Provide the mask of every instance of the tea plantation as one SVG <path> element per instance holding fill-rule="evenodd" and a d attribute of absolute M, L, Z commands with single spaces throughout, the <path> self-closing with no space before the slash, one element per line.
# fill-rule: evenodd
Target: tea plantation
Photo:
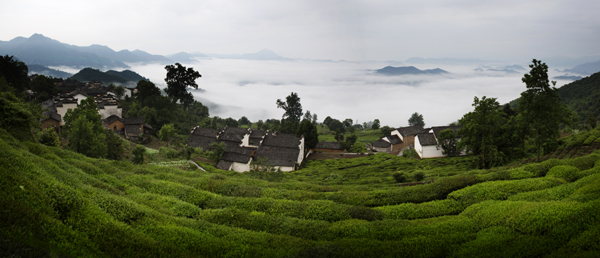
<path fill-rule="evenodd" d="M 352 159 L 308 161 L 301 170 L 288 173 L 249 172 L 241 173 L 219 170 L 206 166 L 207 172 L 168 165 L 134 165 L 128 162 L 89 158 L 70 151 L 29 142 L 20 142 L 0 128 L 0 256 L 7 257 L 600 257 L 600 151 L 595 151 L 578 157 L 550 158 L 540 163 L 529 163 L 486 170 L 472 170 L 469 157 L 419 160 L 381 154 Z M 589 140 L 580 137 L 568 143 L 569 148 Z M 404 185 L 396 181 L 394 173 L 403 173 Z"/>

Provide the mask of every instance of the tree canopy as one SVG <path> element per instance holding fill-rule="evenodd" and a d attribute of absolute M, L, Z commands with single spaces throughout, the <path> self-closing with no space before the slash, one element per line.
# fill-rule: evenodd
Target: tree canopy
<path fill-rule="evenodd" d="M 299 137 L 304 134 L 305 142 L 305 148 L 310 149 L 314 148 L 319 141 L 317 128 L 310 120 L 304 119 L 300 124 L 296 132 L 296 136 Z"/>
<path fill-rule="evenodd" d="M 556 144 L 556 139 L 559 134 L 559 125 L 563 120 L 563 113 L 565 109 L 560 103 L 560 99 L 555 86 L 556 82 L 552 81 L 552 87 L 548 78 L 548 66 L 539 60 L 533 59 L 532 64 L 528 66 L 531 68 L 530 73 L 523 76 L 522 80 L 526 85 L 527 90 L 521 93 L 521 99 L 519 102 L 519 107 L 523 114 L 524 118 L 522 122 L 529 126 L 530 130 L 528 132 L 530 136 L 534 139 L 537 151 L 538 161 L 543 148 L 547 151 L 551 151 Z"/>
<path fill-rule="evenodd" d="M 179 63 L 174 64 L 176 65 L 169 65 L 165 66 L 167 73 L 165 80 L 167 87 L 165 91 L 168 95 L 175 102 L 179 101 L 183 104 L 184 108 L 191 106 L 194 101 L 194 97 L 191 93 L 187 91 L 187 87 L 198 89 L 198 86 L 195 81 L 196 79 L 201 77 L 200 73 L 191 68 L 187 68 Z"/>
<path fill-rule="evenodd" d="M 303 114 L 302 110 L 302 106 L 300 102 L 300 98 L 298 97 L 297 93 L 292 92 L 289 96 L 286 97 L 286 101 L 284 102 L 279 99 L 276 100 L 277 108 L 282 108 L 285 112 L 282 117 L 282 122 L 283 124 L 281 130 L 282 132 L 291 133 L 295 132 L 300 122 L 300 120 Z"/>
<path fill-rule="evenodd" d="M 422 114 L 416 112 L 411 115 L 411 116 L 408 120 L 409 126 L 419 126 L 424 127 L 425 125 L 424 119 Z"/>
<path fill-rule="evenodd" d="M 4 55 L 6 56 L 0 56 L 0 78 L 4 77 L 10 87 L 14 88 L 18 93 L 22 92 L 27 86 L 29 81 L 28 74 L 28 67 L 23 62 L 19 61 L 12 56 Z"/>

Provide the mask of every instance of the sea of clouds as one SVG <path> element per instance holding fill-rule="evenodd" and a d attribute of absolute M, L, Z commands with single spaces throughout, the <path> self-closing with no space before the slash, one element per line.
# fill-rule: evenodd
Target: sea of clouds
<path fill-rule="evenodd" d="M 284 112 L 276 106 L 276 99 L 284 99 L 292 92 L 296 92 L 301 99 L 303 110 L 318 114 L 319 122 L 329 116 L 342 120 L 349 118 L 361 124 L 378 118 L 382 124 L 394 127 L 406 126 L 408 118 L 415 112 L 423 114 L 426 126 L 437 126 L 446 125 L 459 119 L 466 113 L 472 111 L 473 98 L 485 96 L 497 98 L 501 105 L 519 97 L 521 92 L 526 89 L 520 78 L 529 70 L 522 70 L 517 73 L 509 73 L 493 71 L 476 71 L 477 66 L 427 65 L 414 65 L 420 69 L 442 68 L 450 73 L 445 75 L 403 76 L 384 76 L 375 74 L 374 70 L 390 65 L 385 62 L 366 62 L 362 63 L 305 61 L 266 61 L 223 59 L 202 59 L 192 63 L 183 63 L 187 67 L 192 67 L 203 76 L 196 81 L 201 89 L 192 91 L 196 99 L 209 107 L 211 116 L 230 117 L 236 119 L 245 116 L 252 121 L 264 120 L 270 118 L 280 119 Z M 166 87 L 164 80 L 166 72 L 162 64 L 131 64 L 132 70 L 149 79 L 162 89 Z"/>

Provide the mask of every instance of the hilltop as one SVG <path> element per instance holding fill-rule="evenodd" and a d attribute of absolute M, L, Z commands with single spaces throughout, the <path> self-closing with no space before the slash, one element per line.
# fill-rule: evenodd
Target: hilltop
<path fill-rule="evenodd" d="M 448 74 L 448 72 L 441 69 L 440 68 L 432 69 L 421 70 L 413 66 L 401 67 L 386 66 L 384 68 L 376 70 L 375 71 L 376 74 L 395 76 L 402 75 L 433 75 Z"/>
<path fill-rule="evenodd" d="M 134 72 L 129 70 L 119 71 L 110 70 L 106 72 L 91 68 L 85 68 L 80 71 L 74 75 L 69 78 L 83 82 L 95 81 L 99 81 L 107 85 L 111 83 L 120 84 L 125 84 L 129 82 L 137 83 L 141 80 L 149 80 Z"/>

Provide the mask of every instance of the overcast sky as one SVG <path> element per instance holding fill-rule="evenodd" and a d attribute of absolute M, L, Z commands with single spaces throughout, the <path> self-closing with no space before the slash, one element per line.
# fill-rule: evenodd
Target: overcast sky
<path fill-rule="evenodd" d="M 402 60 L 412 57 L 449 57 L 495 59 L 525 59 L 559 56 L 576 57 L 600 54 L 600 0 L 537 0 L 533 1 L 519 0 L 492 1 L 470 0 L 449 1 L 445 0 L 418 1 L 388 0 L 331 1 L 325 0 L 277 0 L 255 1 L 229 0 L 205 1 L 169 0 L 104 0 L 100 1 L 76 0 L 55 1 L 41 0 L 0 0 L 0 40 L 7 41 L 18 36 L 29 37 L 36 32 L 71 45 L 86 46 L 93 44 L 106 45 L 117 51 L 124 49 L 139 49 L 155 54 L 167 55 L 182 51 L 227 54 L 256 52 L 266 47 L 283 56 L 295 58 L 360 60 L 370 59 L 387 60 Z"/>

